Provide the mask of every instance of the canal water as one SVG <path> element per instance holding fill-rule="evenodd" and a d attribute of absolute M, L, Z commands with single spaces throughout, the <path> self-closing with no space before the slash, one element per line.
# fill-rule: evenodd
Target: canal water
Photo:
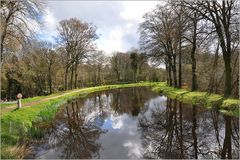
<path fill-rule="evenodd" d="M 209 110 L 203 107 L 184 104 L 153 92 L 149 88 L 141 87 L 139 88 L 116 89 L 92 94 L 84 98 L 80 98 L 72 101 L 67 104 L 60 109 L 55 118 L 45 129 L 46 133 L 41 142 L 33 146 L 35 154 L 30 158 L 47 159 L 81 159 L 85 158 L 118 159 L 158 158 L 167 159 L 202 158 L 206 159 L 211 158 L 239 158 L 239 119 L 224 115 L 214 110 Z"/>

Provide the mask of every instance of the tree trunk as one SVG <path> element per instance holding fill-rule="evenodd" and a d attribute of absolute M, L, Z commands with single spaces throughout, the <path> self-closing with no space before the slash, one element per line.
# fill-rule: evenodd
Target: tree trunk
<path fill-rule="evenodd" d="M 20 9 L 19 7 L 17 10 L 12 8 L 11 7 L 10 11 L 9 11 L 7 16 L 5 22 L 2 22 L 1 25 L 1 37 L 0 42 L 1 40 L 1 47 L 0 45 L 1 49 L 1 66 L 3 62 L 3 53 L 4 43 L 7 33 L 8 26 L 10 26 L 9 24 L 11 23 L 11 19 L 12 19 L 15 13 L 15 11 L 16 13 L 18 9 Z"/>
<path fill-rule="evenodd" d="M 228 116 L 224 116 L 225 122 L 225 136 L 224 140 L 223 147 L 221 155 L 222 160 L 223 159 L 230 159 L 232 158 L 231 149 L 232 151 L 231 144 L 231 137 L 232 133 L 231 118 Z M 225 155 L 228 154 L 228 156 Z"/>
<path fill-rule="evenodd" d="M 172 67 L 173 73 L 174 83 L 174 87 L 177 87 L 178 86 L 177 81 L 177 76 L 176 63 L 176 56 L 173 56 L 173 63 Z"/>
<path fill-rule="evenodd" d="M 231 72 L 232 72 L 231 65 L 231 57 L 225 54 L 222 56 L 224 57 L 225 71 L 225 88 L 224 95 L 225 97 L 229 97 L 231 95 L 232 85 L 231 86 L 232 81 L 232 77 Z"/>
<path fill-rule="evenodd" d="M 238 98 L 239 96 L 239 73 L 238 75 L 239 71 L 239 55 L 237 52 L 236 55 L 233 59 L 235 59 L 234 63 L 233 61 L 232 70 L 232 80 L 233 82 L 231 88 L 232 86 L 232 96 L 235 96 L 233 97 Z"/>
<path fill-rule="evenodd" d="M 212 68 L 212 73 L 211 73 L 208 87 L 208 91 L 211 93 L 212 93 L 214 89 L 215 83 L 216 79 L 215 81 L 216 77 L 215 79 L 216 76 L 216 72 L 215 74 L 216 71 L 215 71 L 218 64 L 218 60 L 219 54 L 218 56 L 219 52 L 219 41 L 218 43 L 215 54 Z"/>
<path fill-rule="evenodd" d="M 136 79 L 137 75 L 137 68 L 134 68 L 133 71 L 133 81 L 134 83 L 137 82 L 137 77 Z"/>
<path fill-rule="evenodd" d="M 232 85 L 231 86 L 232 81 L 232 77 L 231 72 L 232 72 L 231 65 L 231 44 L 230 37 L 229 33 L 226 33 L 226 41 L 225 43 L 223 32 L 219 26 L 220 25 L 215 24 L 216 30 L 220 41 L 220 45 L 222 50 L 224 63 L 225 67 L 225 84 L 224 95 L 225 97 L 229 97 L 231 95 Z"/>
<path fill-rule="evenodd" d="M 99 65 L 98 67 L 98 74 L 97 78 L 98 76 L 97 81 L 98 85 L 101 85 L 101 77 L 100 72 L 101 74 L 101 69 Z"/>
<path fill-rule="evenodd" d="M 183 124 L 183 120 L 182 109 L 182 104 L 183 103 L 179 102 L 179 118 L 180 132 L 180 142 L 179 140 L 180 145 L 181 157 L 180 158 L 184 159 L 184 155 L 183 142 L 183 126 L 182 128 Z"/>
<path fill-rule="evenodd" d="M 139 63 L 136 68 L 135 78 L 135 82 L 138 82 L 138 75 L 140 74 L 139 71 Z"/>
<path fill-rule="evenodd" d="M 172 86 L 172 74 L 171 76 L 172 70 L 172 66 L 170 61 L 169 64 L 169 68 L 168 72 L 169 78 L 169 85 Z"/>
<path fill-rule="evenodd" d="M 3 59 L 3 45 L 4 41 L 3 43 L 4 37 L 5 36 L 1 36 L 1 65 L 2 67 Z"/>
<path fill-rule="evenodd" d="M 50 94 L 52 94 L 52 82 L 51 77 L 49 81 Z"/>
<path fill-rule="evenodd" d="M 76 90 L 77 86 L 77 76 L 78 78 L 77 71 L 78 63 L 75 63 L 75 78 L 74 87 Z"/>
<path fill-rule="evenodd" d="M 68 88 L 68 81 L 67 83 L 68 79 L 68 67 L 66 67 L 65 72 L 65 90 L 69 89 Z"/>
<path fill-rule="evenodd" d="M 166 69 L 167 80 L 167 84 L 170 85 L 170 81 L 169 72 L 169 67 L 167 63 L 165 63 Z"/>
<path fill-rule="evenodd" d="M 182 18 L 183 8 L 183 1 L 181 1 L 180 8 L 180 12 L 178 16 L 179 30 L 178 34 L 179 38 L 178 48 L 179 52 L 179 69 L 178 80 L 179 78 L 178 88 L 181 88 L 182 86 L 182 61 L 181 63 L 182 57 L 182 40 L 183 24 Z"/>
<path fill-rule="evenodd" d="M 116 71 L 117 79 L 119 83 L 120 80 L 120 75 L 119 71 Z"/>
<path fill-rule="evenodd" d="M 135 82 L 135 72 L 133 68 L 133 82 Z"/>
<path fill-rule="evenodd" d="M 51 69 L 51 65 L 48 69 L 48 76 L 49 90 L 49 94 L 52 94 L 52 80 Z"/>
<path fill-rule="evenodd" d="M 180 35 L 179 46 L 179 75 L 178 73 L 179 82 L 178 87 L 181 88 L 182 86 L 182 75 L 181 62 L 182 55 L 181 50 L 181 37 Z"/>
<path fill-rule="evenodd" d="M 70 88 L 72 91 L 73 87 L 73 77 L 74 69 L 74 65 L 73 63 L 71 67 L 71 71 L 70 84 Z"/>
<path fill-rule="evenodd" d="M 10 78 L 8 78 L 8 86 L 7 99 L 9 100 L 12 98 L 11 95 L 12 97 L 11 93 L 12 79 Z"/>
<path fill-rule="evenodd" d="M 192 62 L 192 91 L 198 90 L 197 89 L 197 82 L 196 67 L 196 60 L 194 55 L 196 55 L 194 53 L 196 52 L 192 52 L 191 56 Z"/>
<path fill-rule="evenodd" d="M 52 79 L 50 74 L 49 77 L 49 94 L 52 94 Z"/>
<path fill-rule="evenodd" d="M 212 13 L 211 15 L 214 19 L 213 23 L 214 23 L 216 30 L 217 33 L 220 41 L 220 45 L 222 49 L 223 56 L 225 67 L 225 84 L 224 95 L 225 97 L 229 97 L 231 95 L 232 85 L 231 86 L 232 81 L 232 77 L 231 72 L 232 72 L 231 65 L 231 51 L 232 53 L 231 46 L 231 41 L 230 24 L 230 20 L 232 16 L 231 14 L 231 10 L 230 10 L 227 12 L 225 12 L 226 6 L 225 6 L 226 4 L 224 0 L 222 3 L 223 11 L 222 13 L 219 17 L 218 13 L 217 8 L 215 5 L 217 3 L 212 3 L 214 4 L 214 14 Z M 216 14 L 216 18 L 212 15 Z M 220 17 L 220 16 L 222 17 L 222 21 Z M 212 10 L 209 11 L 212 12 Z"/>
<path fill-rule="evenodd" d="M 196 132 L 197 126 L 197 118 L 196 120 L 197 113 L 196 106 L 193 105 L 192 108 L 193 108 L 192 119 L 193 126 L 192 127 L 192 134 L 193 140 L 194 154 L 194 158 L 197 159 L 198 159 L 198 151 L 197 136 Z"/>
<path fill-rule="evenodd" d="M 7 24 L 11 16 L 11 15 L 7 17 L 5 25 L 3 23 L 2 26 L 3 24 L 3 29 L 1 33 L 1 47 L 0 45 L 1 49 L 0 47 L 1 51 L 1 66 L 3 62 L 3 55 L 4 43 L 6 35 L 7 28 Z"/>
<path fill-rule="evenodd" d="M 196 41 L 197 27 L 197 23 L 194 19 L 193 26 L 194 24 L 193 29 L 193 40 L 191 53 L 192 67 L 192 91 L 193 91 L 197 90 L 198 86 L 197 88 L 197 82 L 196 67 L 196 61 L 195 57 L 196 47 Z"/>

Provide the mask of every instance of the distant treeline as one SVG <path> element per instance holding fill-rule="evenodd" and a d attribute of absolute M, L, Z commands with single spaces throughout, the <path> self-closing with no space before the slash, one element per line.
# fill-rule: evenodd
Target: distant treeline
<path fill-rule="evenodd" d="M 23 93 L 24 97 L 30 97 L 40 95 L 45 95 L 60 91 L 84 87 L 95 86 L 106 84 L 126 83 L 144 81 L 166 81 L 165 70 L 148 65 L 148 59 L 146 55 L 140 53 L 136 50 L 126 53 L 115 52 L 112 56 L 107 56 L 101 51 L 92 51 L 85 54 L 85 58 L 81 59 L 78 65 L 72 64 L 70 63 L 66 73 L 66 65 L 71 62 L 62 57 L 66 56 L 66 53 L 63 48 L 59 48 L 51 49 L 51 44 L 41 42 L 43 43 L 35 43 L 35 47 L 30 49 L 30 48 L 21 55 L 12 54 L 7 57 L 3 65 L 2 74 L 2 98 L 15 99 L 16 94 L 20 92 Z"/>
<path fill-rule="evenodd" d="M 41 1 L 17 1 L 9 0 L 1 3 L 1 12 L 2 16 L 1 25 L 1 98 L 14 99 L 18 92 L 22 92 L 24 97 L 28 97 L 40 95 L 45 95 L 60 91 L 83 87 L 117 83 L 126 83 L 144 81 L 167 81 L 169 85 L 179 88 L 187 88 L 193 90 L 207 91 L 211 93 L 216 93 L 223 94 L 227 97 L 239 97 L 239 26 L 237 14 L 237 1 L 170 1 L 164 5 L 157 5 L 155 9 L 144 15 L 144 21 L 139 25 L 140 37 L 140 49 L 133 49 L 125 53 L 115 52 L 109 57 L 102 51 L 97 50 L 94 41 L 99 38 L 96 33 L 97 28 L 91 23 L 87 23 L 75 18 L 66 19 L 59 22 L 57 29 L 58 34 L 55 38 L 55 44 L 37 39 L 35 35 L 33 26 L 41 22 L 41 17 L 45 8 Z"/>

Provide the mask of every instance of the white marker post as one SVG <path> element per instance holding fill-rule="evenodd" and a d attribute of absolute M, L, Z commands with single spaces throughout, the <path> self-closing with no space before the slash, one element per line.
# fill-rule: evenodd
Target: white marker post
<path fill-rule="evenodd" d="M 22 95 L 23 94 L 19 93 L 17 95 L 18 102 L 17 103 L 17 108 L 20 109 L 21 107 L 21 103 Z"/>

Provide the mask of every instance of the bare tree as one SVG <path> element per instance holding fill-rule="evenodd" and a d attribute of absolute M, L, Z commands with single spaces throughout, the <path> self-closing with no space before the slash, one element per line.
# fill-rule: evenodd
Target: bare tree
<path fill-rule="evenodd" d="M 169 2 L 170 6 L 171 6 L 173 11 L 175 15 L 175 25 L 176 31 L 175 33 L 178 39 L 178 46 L 177 50 L 178 54 L 178 88 L 181 88 L 182 86 L 182 49 L 184 46 L 184 41 L 185 41 L 184 37 L 184 33 L 188 30 L 189 26 L 189 22 L 188 24 L 189 19 L 187 15 L 186 17 L 185 11 L 186 13 L 186 9 L 183 3 L 183 1 L 175 1 L 173 0 Z"/>
<path fill-rule="evenodd" d="M 111 59 L 111 63 L 113 72 L 116 74 L 117 79 L 118 83 L 121 79 L 121 73 L 123 62 L 123 58 L 120 57 L 123 57 L 123 53 L 117 52 L 119 53 L 114 53 L 114 54 Z"/>
<path fill-rule="evenodd" d="M 150 52 L 150 56 L 153 56 L 162 59 L 166 66 L 168 73 L 168 75 L 170 82 L 169 84 L 172 85 L 172 78 L 171 73 L 173 76 L 173 84 L 176 88 L 178 86 L 177 79 L 177 54 L 178 50 L 179 38 L 178 34 L 179 32 L 175 22 L 176 22 L 176 15 L 173 11 L 172 7 L 170 5 L 166 5 L 164 6 L 157 6 L 157 8 L 151 12 L 146 14 L 144 17 L 145 21 L 141 24 L 140 29 L 141 35 L 141 39 L 140 43 L 147 52 Z"/>
<path fill-rule="evenodd" d="M 6 1 L 2 1 L 1 4 L 1 11 L 0 9 L 1 15 L 1 62 L 3 62 L 4 54 L 8 52 L 11 49 L 6 46 L 13 42 L 11 41 L 17 42 L 21 45 L 32 37 L 34 32 L 34 28 L 39 24 L 40 20 L 39 16 L 41 16 L 43 12 L 44 6 L 42 2 L 37 0 L 10 0 Z"/>
<path fill-rule="evenodd" d="M 147 57 L 144 53 L 140 53 L 139 51 L 135 49 L 136 50 L 130 51 L 131 66 L 133 71 L 133 82 L 137 82 L 138 81 L 138 77 L 142 70 L 142 66 L 147 62 Z"/>
<path fill-rule="evenodd" d="M 70 68 L 71 70 L 70 85 L 70 89 L 74 88 L 73 87 L 73 76 L 75 71 L 75 83 L 77 80 L 77 68 L 80 61 L 81 60 L 85 57 L 87 52 L 93 50 L 93 43 L 92 43 L 97 37 L 96 32 L 96 28 L 91 24 L 82 22 L 76 18 L 72 18 L 67 20 L 62 20 L 59 24 L 58 29 L 59 35 L 58 40 L 59 44 L 60 44 L 65 47 L 65 52 L 62 53 L 66 53 L 65 76 L 65 90 L 69 89 L 68 88 L 68 73 Z"/>
<path fill-rule="evenodd" d="M 233 38 L 237 31 L 239 34 L 239 30 L 235 27 L 234 27 L 237 23 L 237 3 L 239 3 L 235 0 L 226 1 L 224 0 L 223 1 L 184 1 L 185 5 L 189 7 L 190 9 L 194 10 L 199 14 L 212 23 L 215 29 L 218 36 L 223 55 L 223 57 L 225 68 L 225 88 L 224 95 L 227 97 L 231 95 L 232 87 L 232 74 L 231 60 L 233 49 L 237 46 L 233 46 L 239 43 L 235 43 L 234 39 Z"/>
<path fill-rule="evenodd" d="M 53 76 L 53 66 L 57 61 L 58 60 L 57 55 L 53 47 L 53 46 L 54 45 L 49 42 L 41 42 L 40 46 L 39 51 L 42 56 L 45 63 L 46 63 L 47 69 L 47 73 L 49 89 L 49 94 L 52 94 L 52 90 Z"/>
<path fill-rule="evenodd" d="M 202 32 L 201 25 L 200 27 L 199 23 L 202 18 L 196 11 L 189 10 L 188 8 L 185 8 L 184 14 L 187 18 L 188 22 L 187 27 L 188 27 L 187 32 L 184 33 L 183 36 L 185 40 L 189 43 L 190 43 L 191 47 L 190 55 L 191 59 L 192 73 L 192 85 L 191 90 L 193 91 L 198 89 L 197 80 L 197 76 L 196 71 L 197 67 L 196 54 L 199 37 Z"/>
<path fill-rule="evenodd" d="M 139 68 L 138 64 L 139 62 L 139 58 L 138 53 L 134 52 L 133 51 L 130 55 L 131 60 L 131 64 L 133 72 L 133 82 L 137 82 L 137 76 Z"/>
<path fill-rule="evenodd" d="M 104 69 L 104 68 L 108 62 L 108 58 L 104 53 L 103 51 L 94 51 L 93 54 L 90 55 L 87 61 L 87 63 L 92 69 L 92 73 L 88 73 L 94 76 L 92 76 L 94 84 L 95 85 L 101 85 L 103 80 L 102 79 L 103 76 L 102 73 Z"/>

